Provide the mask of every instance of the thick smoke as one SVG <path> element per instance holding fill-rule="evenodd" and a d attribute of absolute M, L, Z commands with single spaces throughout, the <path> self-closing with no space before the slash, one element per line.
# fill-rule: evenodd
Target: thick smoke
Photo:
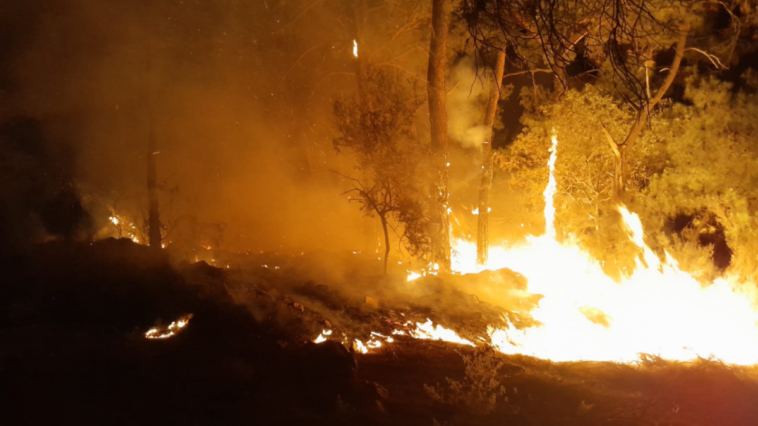
<path fill-rule="evenodd" d="M 162 221 L 179 234 L 183 227 L 216 225 L 224 229 L 223 246 L 240 250 L 302 247 L 340 249 L 360 249 L 365 234 L 361 215 L 340 196 L 340 183 L 327 169 L 340 160 L 331 150 L 331 111 L 327 94 L 340 89 L 332 83 L 327 92 L 320 84 L 323 76 L 301 70 L 292 59 L 307 48 L 307 40 L 275 32 L 280 11 L 263 4 L 202 4 L 164 0 L 153 2 L 103 2 L 92 0 L 34 1 L 16 4 L 4 29 L 1 77 L 3 143 L 26 144 L 13 136 L 13 123 L 35 123 L 35 138 L 55 162 L 66 161 L 65 174 L 45 175 L 46 165 L 22 172 L 39 180 L 65 179 L 54 193 L 9 189 L 3 203 L 12 204 L 34 192 L 42 205 L 66 204 L 60 213 L 71 217 L 65 226 L 41 222 L 47 233 L 73 235 L 73 229 L 87 229 L 86 235 L 106 228 L 112 208 L 141 221 L 145 213 L 147 141 L 151 130 L 156 138 Z M 34 206 L 13 213 L 27 218 L 40 215 Z M 81 212 L 71 213 L 82 203 L 91 211 L 91 221 Z M 3 180 L 18 181 L 5 169 Z"/>
<path fill-rule="evenodd" d="M 472 58 L 466 57 L 453 66 L 450 71 L 450 79 L 455 83 L 455 87 L 448 95 L 447 101 L 448 115 L 448 132 L 451 138 L 465 147 L 480 147 L 487 137 L 489 130 L 483 125 L 483 121 L 488 91 L 488 79 L 482 77 L 484 69 L 479 69 L 479 76 Z"/>

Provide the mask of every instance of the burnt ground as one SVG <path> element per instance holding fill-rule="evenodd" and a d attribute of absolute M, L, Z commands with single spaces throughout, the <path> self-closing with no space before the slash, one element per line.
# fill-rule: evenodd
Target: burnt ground
<path fill-rule="evenodd" d="M 91 244 L 49 243 L 22 254 L 3 257 L 0 272 L 0 423 L 9 425 L 68 424 L 122 424 L 473 425 L 758 425 L 758 375 L 755 368 L 735 368 L 711 360 L 683 364 L 645 357 L 636 365 L 605 363 L 555 363 L 522 356 L 507 356 L 485 349 L 397 336 L 394 342 L 364 356 L 334 341 L 318 344 L 309 343 L 324 328 L 366 341 L 371 331 L 388 333 L 407 322 L 433 319 L 475 341 L 487 324 L 507 320 L 525 326 L 530 319 L 509 313 L 510 305 L 536 304 L 535 298 L 516 296 L 524 280 L 506 271 L 478 276 L 443 279 L 431 278 L 408 285 L 401 279 L 373 277 L 364 272 L 373 269 L 356 258 L 335 277 L 328 253 L 235 255 L 214 253 L 219 269 L 202 262 L 189 264 L 123 240 L 107 240 Z M 185 330 L 166 340 L 147 340 L 143 335 L 149 328 L 166 324 L 190 312 L 193 316 Z M 497 305 L 458 289 L 477 289 L 494 281 L 514 291 L 512 299 Z"/>

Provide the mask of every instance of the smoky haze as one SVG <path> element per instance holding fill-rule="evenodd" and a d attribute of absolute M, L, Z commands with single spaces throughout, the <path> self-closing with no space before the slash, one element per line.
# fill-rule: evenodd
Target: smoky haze
<path fill-rule="evenodd" d="M 66 0 L 60 1 L 34 0 L 3 5 L 1 26 L 0 119 L 3 123 L 24 123 L 2 131 L 0 137 L 13 154 L 32 142 L 38 149 L 30 155 L 37 168 L 26 169 L 5 180 L 45 181 L 19 188 L 2 186 L 5 200 L 25 199 L 27 208 L 6 208 L 3 215 L 26 221 L 30 210 L 35 236 L 43 239 L 57 233 L 99 238 L 114 235 L 108 219 L 113 212 L 131 218 L 139 226 L 146 215 L 146 154 L 151 127 L 155 141 L 162 220 L 172 231 L 167 240 L 177 239 L 190 228 L 224 230 L 202 241 L 234 251 L 320 249 L 374 251 L 382 234 L 376 218 L 367 219 L 343 193 L 350 185 L 331 169 L 349 175 L 356 175 L 350 153 L 336 153 L 331 143 L 336 134 L 332 112 L 333 99 L 355 92 L 352 47 L 341 1 L 311 8 L 307 0 L 290 3 L 226 1 L 198 2 L 175 0 L 133 1 Z M 451 65 L 448 107 L 451 142 L 451 201 L 456 214 L 454 236 L 470 235 L 477 218 L 469 213 L 476 200 L 480 160 L 479 151 L 487 130 L 481 126 L 488 80 L 475 77 L 484 70 L 462 52 Z M 419 94 L 424 94 L 428 28 L 422 23 L 406 45 L 371 39 L 367 33 L 359 51 L 375 64 L 406 61 L 394 70 L 413 81 Z M 417 115 L 417 130 L 423 141 L 429 141 L 428 111 L 422 104 Z M 65 222 L 64 232 L 52 232 L 50 220 Z M 496 225 L 504 210 L 499 207 L 493 214 Z M 72 186 L 62 198 L 59 187 Z M 59 171 L 54 179 L 47 175 L 51 168 Z M 38 202 L 39 197 L 54 198 L 54 202 Z M 519 118 L 510 114 L 511 124 Z"/>
<path fill-rule="evenodd" d="M 298 64 L 298 56 L 309 47 L 304 25 L 311 23 L 316 31 L 320 22 L 300 20 L 297 33 L 277 31 L 299 8 L 255 2 L 125 1 L 68 0 L 16 2 L 3 6 L 2 121 L 29 119 L 47 153 L 64 147 L 72 153 L 69 170 L 85 208 L 90 211 L 93 233 L 108 223 L 108 208 L 115 206 L 138 216 L 145 203 L 146 155 L 150 116 L 157 145 L 157 159 L 163 222 L 179 223 L 188 218 L 204 223 L 225 225 L 224 247 L 239 249 L 314 248 L 355 249 L 367 238 L 366 223 L 357 209 L 340 196 L 342 184 L 329 170 L 348 160 L 333 151 L 329 94 L 353 83 L 330 79 L 328 91 L 308 63 Z"/>

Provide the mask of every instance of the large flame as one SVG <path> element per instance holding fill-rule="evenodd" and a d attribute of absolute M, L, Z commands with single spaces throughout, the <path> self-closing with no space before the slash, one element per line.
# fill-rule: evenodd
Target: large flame
<path fill-rule="evenodd" d="M 644 231 L 639 217 L 624 206 L 618 206 L 620 217 L 630 234 L 630 239 L 640 250 L 635 272 L 617 283 L 605 275 L 600 264 L 569 238 L 560 244 L 556 239 L 554 196 L 557 188 L 554 172 L 557 155 L 557 137 L 553 135 L 548 165 L 549 181 L 544 191 L 546 231 L 541 237 L 528 237 L 527 244 L 517 248 L 490 247 L 487 265 L 477 264 L 476 243 L 465 240 L 453 241 L 452 270 L 456 273 L 471 273 L 508 268 L 528 278 L 528 292 L 544 296 L 531 314 L 539 325 L 521 330 L 509 324 L 504 327 L 488 326 L 489 344 L 503 353 L 530 355 L 555 361 L 607 361 L 628 362 L 637 361 L 642 353 L 680 361 L 714 357 L 729 364 L 751 365 L 758 363 L 758 314 L 753 303 L 757 295 L 753 285 L 739 287 L 736 280 L 720 278 L 706 287 L 679 268 L 675 260 L 666 253 L 663 261 L 644 243 Z M 405 335 L 418 339 L 432 339 L 473 346 L 473 342 L 460 337 L 457 333 L 427 319 L 426 323 L 406 323 L 405 330 L 395 329 L 392 335 Z M 363 354 L 392 342 L 392 338 L 373 332 L 369 341 L 353 340 L 354 350 Z M 409 271 L 408 282 L 439 271 L 436 264 L 419 272 Z M 315 342 L 325 341 L 332 332 L 324 330 Z"/>
<path fill-rule="evenodd" d="M 551 140 L 552 144 L 550 150 L 550 155 L 548 163 L 549 173 L 549 178 L 548 183 L 543 193 L 543 195 L 546 201 L 545 205 L 544 214 L 546 222 L 546 226 L 545 235 L 550 238 L 555 239 L 556 235 L 554 224 L 555 212 L 555 208 L 552 201 L 557 188 L 557 184 L 554 175 L 555 164 L 557 159 L 557 146 L 558 142 L 555 134 L 553 134 Z"/>
<path fill-rule="evenodd" d="M 453 271 L 467 273 L 508 268 L 527 277 L 529 293 L 544 295 L 531 314 L 541 325 L 523 330 L 508 327 L 488 329 L 491 344 L 503 353 L 531 355 L 556 361 L 584 360 L 629 362 L 637 360 L 640 353 L 656 355 L 666 359 L 687 361 L 701 357 L 715 357 L 727 363 L 747 365 L 758 363 L 758 314 L 752 304 L 750 295 L 726 279 L 719 279 L 705 287 L 678 267 L 677 263 L 667 254 L 664 262 L 644 243 L 644 233 L 638 216 L 619 205 L 622 220 L 630 232 L 630 239 L 641 249 L 635 272 L 618 284 L 604 274 L 599 263 L 571 241 L 558 243 L 555 238 L 553 197 L 556 187 L 553 171 L 556 159 L 557 139 L 554 135 L 549 163 L 550 177 L 544 193 L 545 203 L 546 233 L 539 237 L 530 237 L 526 245 L 516 248 L 490 247 L 487 265 L 476 265 L 476 243 L 462 240 L 454 241 Z"/>

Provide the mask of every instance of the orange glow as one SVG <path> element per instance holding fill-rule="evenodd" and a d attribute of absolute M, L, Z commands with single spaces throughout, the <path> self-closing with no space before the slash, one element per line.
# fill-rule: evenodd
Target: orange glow
<path fill-rule="evenodd" d="M 491 247 L 487 265 L 476 265 L 476 242 L 454 240 L 453 270 L 464 274 L 508 268 L 528 278 L 528 292 L 544 296 L 531 314 L 542 325 L 523 330 L 510 326 L 491 326 L 488 331 L 492 346 L 504 353 L 530 355 L 555 361 L 585 360 L 630 362 L 638 360 L 639 353 L 656 355 L 666 359 L 686 361 L 698 358 L 715 357 L 727 363 L 747 365 L 758 363 L 758 315 L 751 301 L 756 300 L 755 291 L 748 291 L 748 286 L 738 286 L 736 278 L 720 278 L 705 288 L 680 268 L 667 252 L 663 261 L 644 243 L 644 232 L 638 216 L 619 205 L 620 218 L 630 233 L 630 240 L 640 249 L 635 272 L 618 284 L 604 274 L 600 264 L 568 238 L 561 244 L 555 238 L 553 197 L 556 189 L 553 173 L 556 157 L 557 140 L 554 135 L 549 164 L 550 180 L 544 192 L 545 202 L 546 233 L 539 237 L 529 237 L 527 244 L 517 248 Z"/>

